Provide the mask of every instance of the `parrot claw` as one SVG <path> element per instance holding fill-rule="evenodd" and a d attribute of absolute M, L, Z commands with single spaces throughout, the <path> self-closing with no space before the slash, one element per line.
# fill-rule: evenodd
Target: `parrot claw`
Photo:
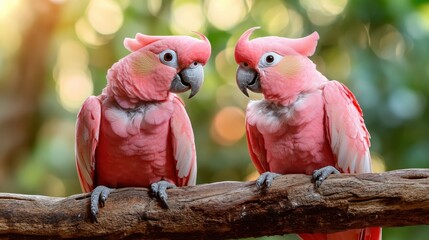
<path fill-rule="evenodd" d="M 312 175 L 312 178 L 315 183 L 317 189 L 318 188 L 319 188 L 323 181 L 326 180 L 329 175 L 334 174 L 340 174 L 340 173 L 337 169 L 332 166 L 327 166 L 325 167 L 324 167 L 314 171 Z"/>
<path fill-rule="evenodd" d="M 261 174 L 256 181 L 256 186 L 258 190 L 262 189 L 263 188 L 269 188 L 271 185 L 273 181 L 276 177 L 280 176 L 280 174 L 275 173 L 267 171 Z"/>
<path fill-rule="evenodd" d="M 168 195 L 166 192 L 167 189 L 175 188 L 177 186 L 169 182 L 162 180 L 161 181 L 151 184 L 151 190 L 153 194 L 154 195 L 161 201 L 166 208 L 169 208 L 168 201 L 167 203 Z"/>
<path fill-rule="evenodd" d="M 91 199 L 90 204 L 91 215 L 93 222 L 97 222 L 98 224 L 97 214 L 99 210 L 98 204 L 100 207 L 104 207 L 109 194 L 110 194 L 111 190 L 110 188 L 103 186 L 98 186 L 92 191 L 91 195 Z"/>

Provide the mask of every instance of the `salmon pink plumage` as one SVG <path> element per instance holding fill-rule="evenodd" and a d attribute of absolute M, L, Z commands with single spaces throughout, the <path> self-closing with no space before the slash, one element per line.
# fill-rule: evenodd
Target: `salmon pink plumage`
<path fill-rule="evenodd" d="M 130 187 L 150 187 L 154 194 L 167 206 L 167 188 L 177 186 L 195 185 L 197 166 L 193 131 L 182 101 L 174 94 L 191 90 L 190 98 L 196 94 L 202 84 L 204 75 L 203 68 L 211 54 L 210 42 L 200 33 L 201 40 L 185 36 L 152 36 L 137 34 L 135 39 L 125 39 L 124 46 L 132 52 L 113 65 L 109 70 L 107 76 L 107 85 L 100 96 L 90 96 L 84 103 L 78 115 L 76 127 L 76 166 L 83 192 L 91 192 L 91 212 L 93 219 L 97 221 L 98 204 L 104 205 L 111 188 Z"/>
<path fill-rule="evenodd" d="M 235 48 L 235 58 L 239 66 L 237 73 L 237 83 L 242 92 L 247 95 L 247 89 L 263 94 L 264 100 L 252 101 L 248 104 L 246 115 L 246 128 L 249 152 L 252 161 L 261 175 L 256 182 L 258 187 L 269 187 L 276 176 L 280 174 L 302 173 L 312 175 L 317 188 L 331 173 L 366 173 L 371 172 L 371 162 L 369 150 L 370 144 L 370 136 L 365 126 L 361 109 L 354 96 L 348 88 L 339 82 L 335 81 L 330 81 L 317 70 L 315 65 L 308 57 L 314 54 L 319 37 L 316 32 L 306 37 L 298 39 L 293 39 L 271 36 L 248 40 L 255 28 L 251 28 L 241 36 Z M 306 240 L 339 239 L 349 239 L 375 240 L 381 239 L 381 228 L 374 227 L 327 234 L 300 234 L 301 238 Z"/>

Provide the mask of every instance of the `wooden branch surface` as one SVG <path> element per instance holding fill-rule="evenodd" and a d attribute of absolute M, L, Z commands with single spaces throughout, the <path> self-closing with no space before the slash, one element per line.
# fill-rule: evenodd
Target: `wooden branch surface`
<path fill-rule="evenodd" d="M 64 198 L 0 193 L 0 237 L 30 239 L 44 237 L 55 239 L 62 237 L 68 238 L 133 239 L 137 238 L 200 239 L 217 239 L 272 235 L 301 232 L 331 232 L 369 226 L 400 226 L 429 224 L 429 169 L 409 169 L 373 174 L 345 175 L 333 175 L 317 190 L 307 175 L 287 175 L 276 178 L 270 189 L 265 192 L 257 191 L 254 182 L 222 182 L 168 190 L 170 208 L 166 209 L 144 188 L 126 188 L 113 191 L 98 216 L 99 223 L 92 223 L 89 216 L 89 194 L 79 194 Z"/>

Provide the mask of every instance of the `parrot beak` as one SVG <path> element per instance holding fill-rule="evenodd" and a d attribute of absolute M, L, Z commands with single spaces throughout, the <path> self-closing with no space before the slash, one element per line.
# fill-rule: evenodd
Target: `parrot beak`
<path fill-rule="evenodd" d="M 261 93 L 262 91 L 259 79 L 259 74 L 254 69 L 240 65 L 239 66 L 237 70 L 236 77 L 237 84 L 240 90 L 248 97 L 249 97 L 247 90 L 248 89 L 252 91 L 257 93 Z"/>
<path fill-rule="evenodd" d="M 204 80 L 204 74 L 203 67 L 201 63 L 194 62 L 188 67 L 184 69 L 177 74 L 175 76 L 172 82 L 170 87 L 170 91 L 176 93 L 181 93 L 191 89 L 191 94 L 190 92 L 189 98 L 192 98 L 199 90 Z"/>

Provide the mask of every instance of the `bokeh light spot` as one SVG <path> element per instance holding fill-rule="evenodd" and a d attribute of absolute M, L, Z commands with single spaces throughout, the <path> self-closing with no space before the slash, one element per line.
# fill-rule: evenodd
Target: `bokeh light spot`
<path fill-rule="evenodd" d="M 77 111 L 85 99 L 93 93 L 93 83 L 88 69 L 89 57 L 86 49 L 79 42 L 70 40 L 63 43 L 60 47 L 58 53 L 57 62 L 53 74 L 57 84 L 57 93 L 59 97 L 61 105 L 67 110 L 73 113 Z"/>
<path fill-rule="evenodd" d="M 338 80 L 343 82 L 349 77 L 351 68 L 351 61 L 349 53 L 346 50 L 334 47 L 324 51 L 322 56 L 324 65 L 319 66 L 325 68 L 326 72 L 321 72 L 329 78 Z"/>
<path fill-rule="evenodd" d="M 228 48 L 224 50 L 218 53 L 218 54 L 215 58 L 215 64 L 216 70 L 223 79 L 227 81 L 231 81 L 231 82 L 235 81 L 235 74 L 237 67 L 234 60 L 233 59 L 233 53 L 234 49 L 232 48 Z"/>
<path fill-rule="evenodd" d="M 269 9 L 263 14 L 263 21 L 267 23 L 267 31 L 271 34 L 277 34 L 287 27 L 289 23 L 289 15 L 286 7 L 282 4 L 278 4 L 278 5 L 273 6 Z"/>
<path fill-rule="evenodd" d="M 183 34 L 188 35 L 192 31 L 201 31 L 205 23 L 205 18 L 203 14 L 202 7 L 200 3 L 195 1 L 187 2 L 175 0 L 172 5 L 171 30 L 176 34 Z"/>
<path fill-rule="evenodd" d="M 255 2 L 251 10 L 251 14 L 256 23 L 261 26 L 263 30 L 267 31 L 271 35 L 278 35 L 291 38 L 296 37 L 301 37 L 304 29 L 302 16 L 294 10 L 291 6 L 287 6 L 281 1 L 276 0 L 272 0 L 269 5 L 263 1 L 259 1 Z"/>
<path fill-rule="evenodd" d="M 12 11 L 17 8 L 17 7 L 21 2 L 21 0 L 0 0 L 0 19 L 7 18 Z M 2 31 L 3 33 L 3 28 Z"/>
<path fill-rule="evenodd" d="M 150 13 L 154 16 L 156 16 L 159 12 L 161 10 L 162 4 L 162 0 L 148 0 L 147 2 L 147 6 Z"/>
<path fill-rule="evenodd" d="M 54 175 L 48 174 L 47 173 L 44 177 L 44 189 L 46 189 L 46 194 L 47 196 L 58 197 L 65 197 L 66 193 L 66 189 L 65 185 L 62 180 Z"/>
<path fill-rule="evenodd" d="M 425 107 L 425 102 L 423 97 L 421 97 L 411 90 L 406 88 L 398 88 L 393 91 L 390 95 L 388 101 L 388 105 L 390 110 L 396 118 L 403 120 L 412 119 L 421 116 Z"/>
<path fill-rule="evenodd" d="M 255 170 L 249 174 L 245 177 L 244 181 L 253 181 L 257 180 L 257 178 L 261 175 L 258 173 L 259 172 Z"/>
<path fill-rule="evenodd" d="M 78 110 L 84 101 L 88 96 L 92 95 L 93 91 L 93 84 L 89 73 L 84 71 L 65 69 L 67 70 L 60 70 L 57 82 L 57 90 L 60 100 L 61 105 L 67 110 L 74 113 Z"/>
<path fill-rule="evenodd" d="M 43 124 L 37 136 L 39 145 L 37 148 L 38 152 L 34 155 L 38 162 L 39 161 L 46 167 L 52 170 L 58 176 L 69 176 L 69 169 L 74 168 L 74 161 L 70 161 L 70 156 L 74 156 L 75 130 L 75 121 L 55 118 L 57 119 L 50 119 Z"/>
<path fill-rule="evenodd" d="M 229 106 L 222 109 L 217 113 L 213 121 L 211 129 L 212 136 L 216 142 L 222 145 L 227 145 L 225 146 L 231 145 L 235 143 L 243 137 L 245 132 L 245 116 L 244 111 L 236 107 Z"/>
<path fill-rule="evenodd" d="M 228 30 L 235 26 L 243 19 L 246 14 L 246 5 L 244 1 L 240 0 L 236 0 L 232 1 L 228 0 L 208 0 L 206 3 L 207 15 L 208 21 L 212 24 L 217 28 L 223 30 Z"/>
<path fill-rule="evenodd" d="M 16 19 L 17 14 L 22 14 L 26 10 L 25 6 L 21 0 L 0 0 L 0 59 L 0 77 L 2 73 L 8 62 L 2 62 L 6 59 L 13 56 L 17 51 L 21 45 L 21 31 L 26 22 L 27 18 L 23 17 L 18 19 Z M 0 81 L 5 79 L 0 79 Z"/>
<path fill-rule="evenodd" d="M 246 107 L 249 101 L 249 98 L 244 95 L 238 88 L 236 84 L 237 83 L 228 83 L 218 87 L 216 90 L 216 101 L 217 105 L 221 107 L 225 107 L 230 105 L 233 104 L 238 106 L 242 109 L 246 109 Z M 251 93 L 251 91 L 248 92 Z"/>
<path fill-rule="evenodd" d="M 425 30 L 429 32 L 429 3 L 425 3 L 420 6 L 419 9 L 418 13 L 421 24 L 421 25 Z"/>
<path fill-rule="evenodd" d="M 322 8 L 326 14 L 337 15 L 343 12 L 347 4 L 348 0 L 320 0 L 320 4 Z"/>
<path fill-rule="evenodd" d="M 335 21 L 338 15 L 342 13 L 346 6 L 348 1 L 346 0 L 322 0 L 318 1 L 306 0 L 300 0 L 300 4 L 306 9 L 307 13 L 310 20 L 314 25 L 322 26 L 326 26 L 330 24 Z"/>
<path fill-rule="evenodd" d="M 77 68 L 82 69 L 86 69 L 88 65 L 89 59 L 88 53 L 86 49 L 79 42 L 71 40 L 67 41 L 65 41 L 60 47 L 58 54 L 57 65 L 60 67 Z"/>
<path fill-rule="evenodd" d="M 303 17 L 298 12 L 288 9 L 289 22 L 294 24 L 289 24 L 287 28 L 286 29 L 286 33 L 287 33 L 289 37 L 299 37 L 302 35 L 304 28 Z"/>
<path fill-rule="evenodd" d="M 310 20 L 314 25 L 323 26 L 327 26 L 329 25 L 335 21 L 336 17 L 335 15 L 325 15 L 323 12 L 319 11 L 313 11 L 311 10 L 307 12 L 307 14 Z"/>
<path fill-rule="evenodd" d="M 78 37 L 82 42 L 93 46 L 99 46 L 105 44 L 107 41 L 103 38 L 98 35 L 85 18 L 81 18 L 76 22 L 75 26 L 75 30 Z"/>
<path fill-rule="evenodd" d="M 6 57 L 12 56 L 19 48 L 21 44 L 21 36 L 18 29 L 17 29 L 15 24 L 12 24 L 8 22 L 7 23 L 2 21 L 1 23 L 0 21 L 0 45 L 1 55 L 3 55 Z"/>
<path fill-rule="evenodd" d="M 386 25 L 375 31 L 371 36 L 371 43 L 372 48 L 377 56 L 383 59 L 388 60 L 393 60 L 402 58 L 405 51 L 405 41 L 401 33 L 395 29 L 392 25 Z"/>
<path fill-rule="evenodd" d="M 385 172 L 386 170 L 386 168 L 384 160 L 380 155 L 372 152 L 371 155 L 371 164 L 372 172 L 374 173 L 378 173 Z"/>
<path fill-rule="evenodd" d="M 92 0 L 88 6 L 87 14 L 89 23 L 94 29 L 96 31 L 101 34 L 107 35 L 112 34 L 119 30 L 122 25 L 123 21 L 123 17 L 122 10 L 120 6 L 116 1 L 110 0 Z"/>

